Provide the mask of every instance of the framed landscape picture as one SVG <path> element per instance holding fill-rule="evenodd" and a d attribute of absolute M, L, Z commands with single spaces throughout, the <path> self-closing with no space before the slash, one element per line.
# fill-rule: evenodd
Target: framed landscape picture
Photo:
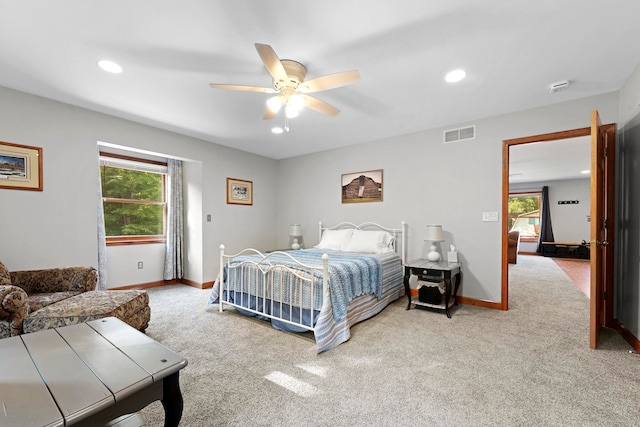
<path fill-rule="evenodd" d="M 9 143 L 7 142 L 0 142 L 0 188 L 43 191 L 42 163 L 42 148 Z"/>
<path fill-rule="evenodd" d="M 227 178 L 227 204 L 231 204 L 252 205 L 253 196 L 252 185 L 252 181 L 241 180 L 233 178 Z"/>
<path fill-rule="evenodd" d="M 383 200 L 383 169 L 343 174 L 341 178 L 341 183 L 342 203 L 378 202 Z"/>

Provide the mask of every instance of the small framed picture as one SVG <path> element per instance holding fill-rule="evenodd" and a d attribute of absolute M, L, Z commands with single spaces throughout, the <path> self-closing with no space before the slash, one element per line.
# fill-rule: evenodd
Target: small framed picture
<path fill-rule="evenodd" d="M 233 178 L 227 178 L 227 204 L 231 204 L 252 205 L 253 197 L 252 185 L 252 181 L 241 180 Z"/>
<path fill-rule="evenodd" d="M 383 200 L 383 169 L 375 170 L 360 172 L 343 174 L 341 178 L 341 183 L 342 203 L 378 202 Z"/>
<path fill-rule="evenodd" d="M 0 188 L 11 189 L 43 191 L 42 163 L 42 148 L 9 143 L 7 142 L 0 142 Z"/>

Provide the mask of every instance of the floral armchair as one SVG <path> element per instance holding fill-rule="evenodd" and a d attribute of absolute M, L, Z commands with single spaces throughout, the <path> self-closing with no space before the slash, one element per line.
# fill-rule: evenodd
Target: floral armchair
<path fill-rule="evenodd" d="M 96 270 L 92 267 L 74 267 L 10 272 L 1 261 L 0 264 L 0 339 L 21 334 L 24 319 L 31 313 L 43 307 L 73 296 L 95 289 L 97 282 Z"/>

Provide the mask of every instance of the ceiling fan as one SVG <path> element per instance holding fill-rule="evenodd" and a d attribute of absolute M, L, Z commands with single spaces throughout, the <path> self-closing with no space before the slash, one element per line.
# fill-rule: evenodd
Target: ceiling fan
<path fill-rule="evenodd" d="M 269 88 L 241 85 L 211 83 L 210 87 L 215 88 L 277 94 L 266 102 L 268 107 L 263 119 L 272 119 L 284 105 L 286 118 L 292 118 L 297 117 L 300 111 L 304 106 L 321 113 L 331 116 L 337 115 L 340 111 L 335 107 L 319 99 L 306 94 L 336 88 L 350 84 L 358 80 L 360 76 L 357 70 L 341 72 L 320 77 L 305 81 L 306 67 L 297 61 L 284 59 L 280 60 L 271 46 L 264 44 L 255 43 L 255 47 L 267 70 L 273 79 L 273 87 Z"/>

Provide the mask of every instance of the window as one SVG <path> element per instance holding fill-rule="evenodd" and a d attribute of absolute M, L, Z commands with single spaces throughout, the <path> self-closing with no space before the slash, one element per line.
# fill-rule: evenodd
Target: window
<path fill-rule="evenodd" d="M 542 192 L 528 192 L 526 193 L 510 193 L 509 197 L 508 220 L 508 224 L 509 230 L 516 230 L 520 231 L 520 235 L 521 241 L 538 241 L 540 222 L 540 207 Z"/>
<path fill-rule="evenodd" d="M 146 243 L 158 243 L 166 241 L 166 178 L 167 168 L 165 163 L 106 153 L 100 153 L 100 167 L 105 227 L 107 245 Z"/>

